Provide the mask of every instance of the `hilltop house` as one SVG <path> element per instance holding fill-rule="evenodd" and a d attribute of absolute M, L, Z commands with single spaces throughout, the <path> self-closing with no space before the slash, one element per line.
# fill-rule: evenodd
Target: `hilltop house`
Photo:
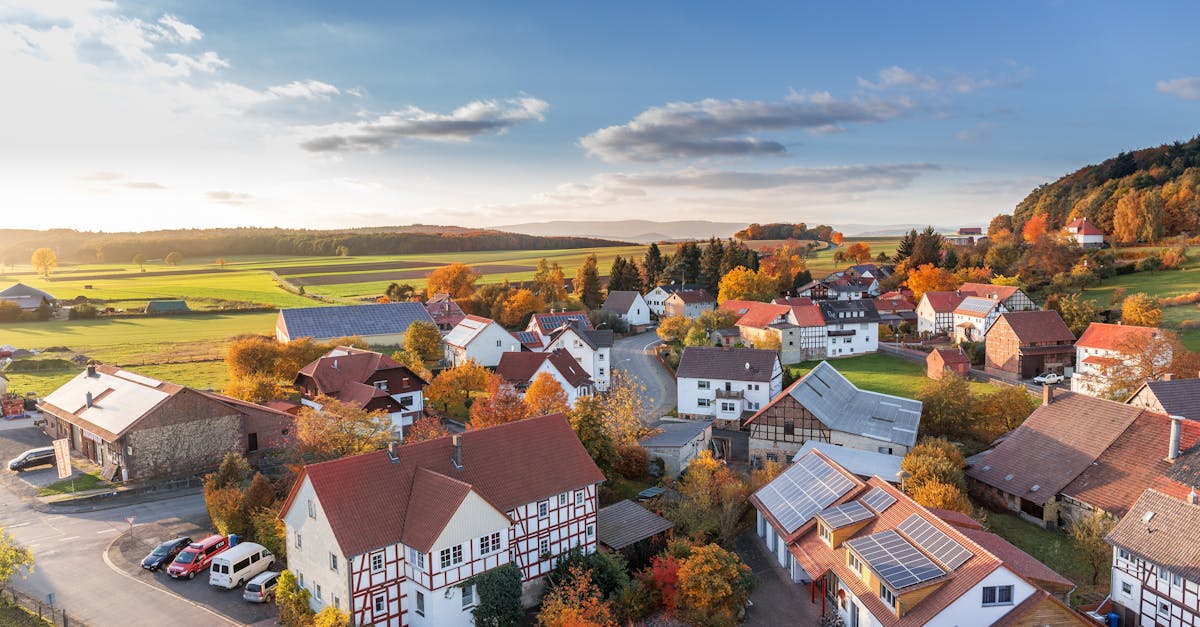
<path fill-rule="evenodd" d="M 1100 248 L 1104 246 L 1104 232 L 1092 222 L 1085 217 L 1081 217 L 1074 220 L 1067 224 L 1065 230 L 1078 245 L 1084 248 Z"/>
<path fill-rule="evenodd" d="M 986 342 L 985 353 L 985 372 L 1012 381 L 1031 378 L 1046 372 L 1055 372 L 1061 374 L 1071 365 L 1074 352 L 1073 344 L 1075 337 L 1057 312 L 1052 310 L 1040 311 L 1021 311 L 1002 313 L 985 331 Z"/>
<path fill-rule="evenodd" d="M 544 346 L 553 333 L 564 325 L 571 325 L 583 329 L 589 329 L 593 328 L 586 312 L 580 311 L 562 312 L 538 313 L 533 314 L 525 330 L 526 332 L 535 333 Z"/>
<path fill-rule="evenodd" d="M 443 334 L 449 332 L 465 318 L 466 314 L 458 303 L 453 300 L 448 293 L 437 293 L 424 304 L 430 316 Z"/>
<path fill-rule="evenodd" d="M 681 316 L 691 319 L 697 319 L 703 312 L 715 309 L 716 301 L 706 290 L 679 290 L 668 296 L 664 304 L 663 311 L 664 317 Z"/>
<path fill-rule="evenodd" d="M 880 319 L 873 300 L 828 300 L 818 303 L 826 326 L 827 346 L 827 356 L 833 358 L 874 352 L 878 350 L 878 327 Z"/>
<path fill-rule="evenodd" d="M 610 291 L 602 307 L 603 311 L 615 314 L 627 325 L 631 328 L 650 324 L 650 310 L 647 304 L 639 292 L 618 290 Z"/>
<path fill-rule="evenodd" d="M 368 411 L 384 410 L 391 419 L 396 432 L 400 433 L 424 412 L 423 391 L 428 382 L 402 364 L 381 353 L 348 347 L 339 346 L 303 367 L 296 376 L 294 383 L 301 392 L 303 405 L 319 410 L 323 407 L 315 400 L 322 395 L 360 407 Z"/>
<path fill-rule="evenodd" d="M 58 305 L 58 300 L 48 292 L 20 283 L 16 283 L 0 291 L 0 301 L 7 301 L 15 303 L 24 311 L 36 311 L 44 302 L 49 306 L 54 307 Z"/>
<path fill-rule="evenodd" d="M 1173 416 L 1177 415 L 1195 421 L 1200 421 L 1200 379 L 1176 379 L 1168 372 L 1161 380 L 1148 382 L 1135 391 L 1127 401 L 1128 404 L 1146 408 L 1152 411 Z"/>
<path fill-rule="evenodd" d="M 945 291 L 932 291 L 924 293 L 916 309 L 918 332 L 923 335 L 951 334 L 954 330 L 954 312 L 965 297 L 961 293 Z"/>
<path fill-rule="evenodd" d="M 978 342 L 984 340 L 986 331 L 999 315 L 1007 312 L 1007 308 L 996 299 L 970 296 L 963 299 L 953 312 L 954 328 L 954 341 L 959 342 Z"/>
<path fill-rule="evenodd" d="M 701 290 L 703 288 L 698 284 L 673 284 L 659 285 L 650 290 L 644 295 L 644 299 L 650 311 L 655 315 L 661 317 L 665 315 L 665 306 L 667 298 L 672 294 L 678 291 L 684 290 L 689 291 Z"/>
<path fill-rule="evenodd" d="M 506 383 L 512 386 L 522 394 L 540 373 L 549 373 L 566 393 L 568 405 L 573 406 L 579 397 L 592 395 L 595 389 L 593 381 L 586 372 L 565 349 L 558 349 L 548 352 L 503 352 L 495 373 Z"/>
<path fill-rule="evenodd" d="M 1124 518 L 1116 526 L 1106 538 L 1113 548 L 1110 597 L 1124 625 L 1200 625 L 1200 553 L 1197 549 L 1195 534 L 1200 525 L 1200 500 L 1194 487 L 1185 498 L 1177 498 L 1153 489 L 1145 490 Z"/>
<path fill-rule="evenodd" d="M 543 349 L 538 349 L 544 352 L 552 352 L 560 349 L 566 350 L 592 380 L 596 391 L 606 391 L 609 387 L 611 379 L 611 352 L 614 342 L 614 332 L 609 329 L 597 329 L 581 328 L 576 325 L 565 325 L 552 333 Z"/>
<path fill-rule="evenodd" d="M 1071 391 L 1096 396 L 1109 396 L 1113 393 L 1122 398 L 1127 398 L 1134 390 L 1111 390 L 1113 382 L 1111 378 L 1118 370 L 1128 367 L 1132 356 L 1131 352 L 1144 347 L 1160 335 L 1159 329 L 1154 328 L 1093 322 L 1075 342 L 1075 369 L 1071 381 Z M 1165 366 L 1171 361 L 1169 347 L 1162 356 L 1163 361 L 1160 365 Z"/>
<path fill-rule="evenodd" d="M 496 368 L 503 352 L 520 351 L 521 343 L 500 325 L 491 319 L 467 314 L 449 333 L 444 336 L 445 360 L 448 367 L 456 367 L 473 360 L 480 365 L 490 368 Z"/>
<path fill-rule="evenodd" d="M 782 388 L 782 367 L 775 350 L 733 349 L 706 347 L 685 347 L 676 372 L 678 412 L 682 418 L 713 418 L 721 425 L 729 424 L 734 426 L 769 402 Z"/>
<path fill-rule="evenodd" d="M 752 465 L 761 466 L 764 461 L 789 462 L 807 441 L 827 442 L 847 447 L 892 455 L 904 455 L 916 442 L 922 405 L 919 401 L 859 389 L 827 362 L 823 361 L 745 421 L 742 426 L 750 431 L 749 452 Z"/>
<path fill-rule="evenodd" d="M 513 561 L 522 570 L 523 604 L 532 607 L 540 596 L 544 578 L 561 555 L 575 548 L 589 554 L 597 549 L 597 489 L 604 479 L 562 414 L 553 414 L 379 451 L 305 466 L 280 510 L 285 525 L 289 567 L 309 596 L 314 611 L 330 605 L 350 614 L 353 625 L 399 626 L 472 626 L 472 610 L 479 602 L 479 592 L 470 582 L 471 577 Z"/>
<path fill-rule="evenodd" d="M 276 324 L 276 338 L 281 343 L 308 336 L 318 343 L 350 337 L 358 337 L 371 346 L 403 346 L 406 329 L 414 322 L 419 321 L 435 324 L 423 304 L 415 302 L 295 308 L 280 310 Z"/>

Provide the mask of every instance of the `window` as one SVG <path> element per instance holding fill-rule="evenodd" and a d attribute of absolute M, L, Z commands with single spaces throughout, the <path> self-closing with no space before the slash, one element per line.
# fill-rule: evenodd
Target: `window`
<path fill-rule="evenodd" d="M 603 353 L 599 353 L 598 356 L 598 360 L 603 361 L 605 360 L 605 354 Z M 603 371 L 601 371 L 601 374 L 603 374 Z"/>
<path fill-rule="evenodd" d="M 593 537 L 595 532 L 594 525 L 588 525 L 586 528 L 586 536 L 587 538 L 591 538 Z"/>
<path fill-rule="evenodd" d="M 416 550 L 417 549 L 409 547 L 409 562 L 415 565 L 419 570 L 424 570 L 425 566 L 425 554 Z"/>
<path fill-rule="evenodd" d="M 710 381 L 704 380 L 698 380 L 697 383 L 697 389 L 710 389 Z"/>
<path fill-rule="evenodd" d="M 818 523 L 818 532 L 820 537 L 828 543 L 831 543 L 831 536 L 830 529 L 825 525 L 821 523 Z"/>
<path fill-rule="evenodd" d="M 467 585 L 462 588 L 462 609 L 468 609 L 474 605 L 474 585 Z"/>
<path fill-rule="evenodd" d="M 322 589 L 320 584 L 315 584 L 315 598 L 318 600 L 322 600 Z"/>
<path fill-rule="evenodd" d="M 451 548 L 442 549 L 439 554 L 439 561 L 442 569 L 462 563 L 463 559 L 463 552 L 462 545 L 458 545 Z"/>
<path fill-rule="evenodd" d="M 338 558 L 336 554 L 331 553 L 329 554 L 330 562 L 330 569 L 336 572 L 338 569 Z"/>
<path fill-rule="evenodd" d="M 982 588 L 982 603 L 984 606 L 1005 605 L 1010 605 L 1013 601 L 1013 585 L 1006 585 L 1004 586 L 986 586 Z"/>
<path fill-rule="evenodd" d="M 568 498 L 568 494 L 564 492 L 558 496 L 558 506 L 565 506 Z"/>
<path fill-rule="evenodd" d="M 860 560 L 852 553 L 847 552 L 848 562 L 851 568 L 861 576 L 862 574 L 862 564 Z"/>
<path fill-rule="evenodd" d="M 496 345 L 497 347 L 501 347 L 502 345 L 502 340 L 496 340 Z"/>
<path fill-rule="evenodd" d="M 890 607 L 894 609 L 896 608 L 896 596 L 882 583 L 879 584 L 879 594 L 881 599 Z"/>
<path fill-rule="evenodd" d="M 548 501 L 542 501 L 538 503 L 538 518 L 548 518 Z"/>
<path fill-rule="evenodd" d="M 300 532 L 296 532 L 295 537 L 295 547 L 298 549 L 302 548 L 302 537 Z"/>
<path fill-rule="evenodd" d="M 316 513 L 314 501 L 312 499 L 308 499 L 307 504 L 308 517 L 315 519 L 316 517 Z"/>
<path fill-rule="evenodd" d="M 420 591 L 416 591 L 416 606 L 415 610 L 418 615 L 423 616 L 425 615 L 425 599 L 424 594 Z"/>
<path fill-rule="evenodd" d="M 1130 595 L 1132 592 L 1132 588 L 1130 582 L 1122 582 L 1122 592 L 1127 595 Z"/>
<path fill-rule="evenodd" d="M 303 573 L 299 573 L 297 574 L 298 582 L 300 587 L 303 588 L 305 587 L 305 579 Z"/>
<path fill-rule="evenodd" d="M 371 555 L 370 562 L 370 568 L 372 572 L 381 572 L 384 568 L 384 555 L 381 553 L 376 553 Z"/>
<path fill-rule="evenodd" d="M 340 599 L 335 594 L 332 598 L 332 606 L 335 607 L 340 607 Z"/>
<path fill-rule="evenodd" d="M 550 543 L 548 538 L 543 538 L 539 540 L 539 556 L 550 554 Z"/>
<path fill-rule="evenodd" d="M 1169 602 L 1165 601 L 1159 601 L 1158 608 L 1158 614 L 1166 616 L 1170 614 L 1171 607 Z"/>
<path fill-rule="evenodd" d="M 374 613 L 379 614 L 384 613 L 386 609 L 386 595 L 382 594 L 374 595 L 373 601 Z"/>
<path fill-rule="evenodd" d="M 602 366 L 600 369 L 599 367 L 599 375 L 602 376 L 605 374 L 605 370 Z"/>
<path fill-rule="evenodd" d="M 779 457 L 777 453 L 767 453 L 766 456 L 767 461 L 772 462 L 779 462 Z"/>
<path fill-rule="evenodd" d="M 1182 576 L 1178 574 L 1172 573 L 1171 582 L 1172 586 L 1181 587 L 1183 584 L 1183 580 Z"/>
<path fill-rule="evenodd" d="M 387 391 L 388 387 L 387 386 L 387 380 L 377 381 L 373 383 L 374 387 L 379 390 L 383 391 Z"/>
<path fill-rule="evenodd" d="M 577 490 L 575 493 L 575 505 L 580 506 L 584 505 L 585 497 L 585 491 L 581 490 Z"/>
<path fill-rule="evenodd" d="M 884 447 L 880 446 L 882 447 L 877 447 L 877 451 L 882 454 L 893 455 L 893 447 Z"/>
<path fill-rule="evenodd" d="M 1169 577 L 1169 571 L 1161 566 L 1156 567 L 1157 575 L 1160 580 L 1167 581 Z"/>
<path fill-rule="evenodd" d="M 697 400 L 697 407 L 709 407 L 712 403 L 712 399 L 701 398 Z"/>
<path fill-rule="evenodd" d="M 722 401 L 721 404 L 721 412 L 731 412 L 735 411 L 735 404 L 731 402 L 726 402 Z"/>
<path fill-rule="evenodd" d="M 480 545 L 480 555 L 486 555 L 500 550 L 500 533 L 496 532 L 488 536 L 481 537 L 479 541 Z"/>

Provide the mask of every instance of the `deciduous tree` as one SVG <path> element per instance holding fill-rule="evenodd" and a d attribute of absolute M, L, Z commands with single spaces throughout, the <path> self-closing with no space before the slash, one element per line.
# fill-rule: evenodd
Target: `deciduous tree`
<path fill-rule="evenodd" d="M 871 249 L 869 244 L 865 242 L 857 242 L 846 248 L 846 255 L 849 259 L 861 264 L 870 261 L 872 257 Z"/>
<path fill-rule="evenodd" d="M 431 440 L 451 435 L 449 431 L 442 425 L 441 420 L 436 417 L 430 416 L 416 419 L 408 429 L 405 435 L 404 443 L 409 444 Z"/>
<path fill-rule="evenodd" d="M 912 498 L 919 504 L 926 507 L 944 509 L 969 514 L 973 511 L 972 505 L 964 491 L 957 486 L 939 481 L 935 479 L 926 482 L 911 490 Z"/>
<path fill-rule="evenodd" d="M 468 298 L 474 293 L 476 288 L 475 283 L 483 276 L 466 264 L 456 262 L 437 268 L 426 277 L 426 293 L 428 298 L 440 293 L 447 293 L 453 298 Z"/>
<path fill-rule="evenodd" d="M 568 397 L 560 384 L 550 373 L 540 372 L 530 384 L 525 393 L 524 402 L 528 416 L 538 416 L 561 412 L 565 413 L 569 410 Z"/>
<path fill-rule="evenodd" d="M 1073 334 L 1078 338 L 1092 322 L 1097 322 L 1101 320 L 1101 310 L 1094 301 L 1084 299 L 1078 294 L 1059 295 L 1047 300 L 1047 308 L 1057 311 Z"/>
<path fill-rule="evenodd" d="M 168 253 L 164 259 L 165 263 L 172 266 L 177 266 L 183 261 L 183 257 L 181 253 L 177 251 L 172 251 Z"/>
<path fill-rule="evenodd" d="M 1145 293 L 1135 293 L 1126 297 L 1122 303 L 1121 312 L 1122 323 L 1130 325 L 1150 327 L 1157 327 L 1161 323 L 1162 311 L 1157 299 Z"/>
<path fill-rule="evenodd" d="M 486 392 L 492 377 L 491 372 L 473 360 L 469 361 L 456 367 L 443 370 L 435 377 L 425 391 L 425 398 L 430 405 L 457 416 L 466 418 L 471 402 L 472 395 Z"/>
<path fill-rule="evenodd" d="M 1048 235 L 1049 223 L 1049 217 L 1047 213 L 1042 213 L 1034 216 L 1026 221 L 1022 228 L 1022 237 L 1027 243 L 1035 244 Z"/>
<path fill-rule="evenodd" d="M 146 261 L 146 256 L 142 253 L 138 253 L 133 256 L 132 262 L 138 265 L 140 269 L 144 270 L 144 265 Z"/>
<path fill-rule="evenodd" d="M 603 599 L 599 589 L 592 581 L 590 573 L 581 567 L 576 567 L 569 581 L 562 585 L 554 587 L 543 599 L 541 609 L 537 618 L 538 624 L 544 627 L 608 627 L 616 624 L 611 604 Z"/>
<path fill-rule="evenodd" d="M 312 627 L 351 627 L 351 621 L 349 615 L 334 606 L 330 605 L 325 607 L 314 616 L 311 623 Z"/>
<path fill-rule="evenodd" d="M 440 332 L 434 323 L 422 320 L 418 320 L 411 323 L 406 330 L 404 338 L 404 349 L 415 354 L 425 361 L 435 361 L 441 358 L 443 354 Z"/>
<path fill-rule="evenodd" d="M 46 277 L 57 267 L 58 261 L 56 253 L 51 248 L 43 247 L 35 250 L 32 255 L 31 259 L 31 263 L 35 270 Z"/>
<path fill-rule="evenodd" d="M 655 399 L 646 397 L 646 387 L 623 370 L 611 370 L 609 388 L 598 397 L 602 410 L 606 429 L 617 446 L 637 443 L 638 439 L 645 433 L 646 429 L 643 419 L 647 414 L 647 403 L 652 403 Z"/>
<path fill-rule="evenodd" d="M 551 264 L 543 257 L 539 262 L 533 280 L 535 294 L 546 303 L 552 303 L 565 300 L 567 296 L 565 275 L 562 268 L 557 262 Z"/>
<path fill-rule="evenodd" d="M 664 342 L 670 342 L 683 341 L 693 325 L 691 320 L 682 316 L 670 316 L 661 319 L 656 333 Z"/>
<path fill-rule="evenodd" d="M 508 327 L 514 327 L 523 326 L 532 314 L 541 311 L 546 308 L 546 303 L 538 296 L 528 289 L 520 289 L 513 292 L 504 302 L 502 313 L 500 320 L 501 324 Z"/>
<path fill-rule="evenodd" d="M 693 325 L 684 339 L 684 345 L 688 347 L 702 347 L 711 345 L 713 343 L 709 336 L 705 331 L 703 327 L 698 325 Z"/>
<path fill-rule="evenodd" d="M 916 396 L 923 403 L 921 423 L 922 431 L 930 435 L 948 435 L 956 438 L 969 428 L 972 397 L 968 382 L 958 374 L 947 373 L 940 379 L 926 382 Z"/>
<path fill-rule="evenodd" d="M 417 294 L 416 289 L 411 285 L 407 283 L 402 284 L 394 282 L 389 284 L 385 291 L 385 296 L 392 302 L 410 302 Z"/>
<path fill-rule="evenodd" d="M 1108 570 L 1112 555 L 1112 549 L 1106 539 L 1115 524 L 1115 520 L 1103 514 L 1096 515 L 1088 513 L 1081 516 L 1071 522 L 1069 529 L 1076 551 L 1076 555 L 1089 565 L 1092 571 L 1091 584 L 1096 585 L 1099 580 L 1100 573 Z"/>
<path fill-rule="evenodd" d="M 280 623 L 286 627 L 308 627 L 314 614 L 309 604 L 309 592 L 300 586 L 294 574 L 289 570 L 284 570 L 280 575 L 276 590 L 276 602 L 279 613 Z"/>
<path fill-rule="evenodd" d="M 678 571 L 679 604 L 695 625 L 735 625 L 748 602 L 755 583 L 750 569 L 737 555 L 714 544 L 694 548 L 688 558 L 682 561 Z"/>
<path fill-rule="evenodd" d="M 728 300 L 746 300 L 768 302 L 779 294 L 777 281 L 771 275 L 747 269 L 743 266 L 737 266 L 720 279 L 719 285 L 718 302 L 722 303 Z"/>
<path fill-rule="evenodd" d="M 224 389 L 224 393 L 231 397 L 254 403 L 262 403 L 273 400 L 279 400 L 287 396 L 277 379 L 267 376 L 252 374 L 251 375 L 230 379 Z"/>
<path fill-rule="evenodd" d="M 477 605 L 472 611 L 475 624 L 484 627 L 505 627 L 519 625 L 523 616 L 522 602 L 522 571 L 513 561 L 472 577 L 469 583 L 475 587 L 478 597 Z"/>
<path fill-rule="evenodd" d="M 393 436 L 394 427 L 390 418 L 383 410 L 367 411 L 359 406 L 322 395 L 317 397 L 314 401 L 323 408 L 319 410 L 306 406 L 300 413 L 296 422 L 297 438 L 303 448 L 320 459 L 335 459 L 351 455 L 382 449 Z"/>
<path fill-rule="evenodd" d="M 0 586 L 6 585 L 14 574 L 21 573 L 23 577 L 34 570 L 34 557 L 28 549 L 18 544 L 15 540 L 7 531 L 0 529 Z"/>
<path fill-rule="evenodd" d="M 708 332 L 720 329 L 728 329 L 734 327 L 738 318 L 736 312 L 725 309 L 715 309 L 702 312 L 696 321 Z"/>
<path fill-rule="evenodd" d="M 521 396 L 512 386 L 507 384 L 497 375 L 493 375 L 488 387 L 487 396 L 476 400 L 471 407 L 469 428 L 473 430 L 518 421 L 527 417 L 526 407 Z"/>
<path fill-rule="evenodd" d="M 584 396 L 578 399 L 575 405 L 568 414 L 570 424 L 589 455 L 606 477 L 613 476 L 615 467 L 619 461 L 616 445 L 607 428 L 603 404 L 595 397 Z"/>
<path fill-rule="evenodd" d="M 934 291 L 948 291 L 957 289 L 962 283 L 951 271 L 929 264 L 924 264 L 908 273 L 907 287 L 913 291 L 914 299 L 919 301 L 924 293 Z"/>

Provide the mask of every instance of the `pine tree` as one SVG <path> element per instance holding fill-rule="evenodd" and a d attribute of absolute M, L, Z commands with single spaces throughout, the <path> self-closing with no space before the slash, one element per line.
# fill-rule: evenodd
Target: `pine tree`
<path fill-rule="evenodd" d="M 646 287 L 653 287 L 657 282 L 662 273 L 664 267 L 664 260 L 657 243 L 651 243 L 646 251 L 642 264 L 642 274 Z"/>
<path fill-rule="evenodd" d="M 896 252 L 893 257 L 894 263 L 900 263 L 911 256 L 917 237 L 917 233 L 914 228 L 904 235 L 897 245 Z"/>
<path fill-rule="evenodd" d="M 598 272 L 598 262 L 595 254 L 590 254 L 578 269 L 575 279 L 575 294 L 588 310 L 598 308 L 603 302 L 601 292 L 600 278 Z"/>
<path fill-rule="evenodd" d="M 725 254 L 725 248 L 721 240 L 711 238 L 701 255 L 698 281 L 703 288 L 712 293 L 716 290 L 722 275 L 721 268 Z"/>

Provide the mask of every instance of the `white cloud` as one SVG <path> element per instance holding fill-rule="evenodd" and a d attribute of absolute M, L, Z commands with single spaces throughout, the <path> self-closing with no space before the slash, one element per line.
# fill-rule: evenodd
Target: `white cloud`
<path fill-rule="evenodd" d="M 863 78 L 858 78 L 858 84 L 866 89 L 878 90 L 898 88 L 912 88 L 929 91 L 941 89 L 941 83 L 933 77 L 918 71 L 911 71 L 898 66 L 892 66 L 879 71 L 877 80 L 873 82 Z"/>
<path fill-rule="evenodd" d="M 210 201 L 226 205 L 237 206 L 242 206 L 253 200 L 253 194 L 223 190 L 217 190 L 215 191 L 208 191 L 205 195 Z"/>
<path fill-rule="evenodd" d="M 199 40 L 203 38 L 203 33 L 196 27 L 182 21 L 174 15 L 167 14 L 160 18 L 159 23 L 167 29 L 161 32 L 171 40 L 181 43 L 188 43 Z"/>
<path fill-rule="evenodd" d="M 734 171 L 691 168 L 661 173 L 613 174 L 600 175 L 599 179 L 634 187 L 680 187 L 702 189 L 752 190 L 802 187 L 811 191 L 864 192 L 907 188 L 918 175 L 940 169 L 935 164 L 921 163 L 904 164 L 852 165 L 813 168 L 807 167 L 794 167 L 763 171 Z"/>
<path fill-rule="evenodd" d="M 1159 80 L 1156 84 L 1156 88 L 1158 92 L 1174 96 L 1186 100 L 1200 100 L 1200 77 L 1183 77 L 1167 80 Z"/>
<path fill-rule="evenodd" d="M 267 89 L 267 93 L 282 98 L 292 98 L 313 100 L 318 99 L 326 99 L 330 96 L 342 94 L 340 90 L 333 85 L 315 80 L 308 80 L 304 81 L 296 81 L 283 85 L 272 86 Z"/>

